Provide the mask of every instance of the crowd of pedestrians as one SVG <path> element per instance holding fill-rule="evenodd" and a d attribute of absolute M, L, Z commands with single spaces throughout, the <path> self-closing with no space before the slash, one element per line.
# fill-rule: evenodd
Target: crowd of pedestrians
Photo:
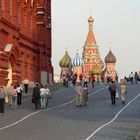
<path fill-rule="evenodd" d="M 97 81 L 96 77 L 93 75 L 90 76 L 92 77 L 88 77 L 81 75 L 78 78 L 77 74 L 74 74 L 70 75 L 63 75 L 63 86 L 67 88 L 68 87 L 72 87 L 75 89 L 76 97 L 76 106 L 78 107 L 87 106 L 88 97 L 89 91 L 88 86 L 89 88 L 90 84 L 93 89 L 95 86 L 95 81 Z M 138 77 L 140 77 L 136 71 L 133 75 L 133 72 L 131 72 L 129 76 L 129 78 L 124 77 L 124 79 L 121 79 L 120 84 L 118 84 L 118 78 L 117 76 L 116 80 L 113 80 L 110 73 L 107 74 L 107 78 L 106 80 L 108 84 L 108 87 L 111 99 L 111 103 L 112 105 L 116 104 L 116 98 L 117 100 L 120 95 L 122 102 L 122 104 L 125 104 L 126 95 L 127 93 L 127 89 L 126 82 L 130 82 L 132 84 L 137 84 L 140 78 Z M 6 103 L 14 110 L 18 108 L 16 107 L 22 104 L 22 99 L 23 89 L 21 85 L 17 84 L 18 85 L 12 85 L 12 83 L 9 87 L 5 88 L 1 86 L 0 87 L 0 112 L 3 116 L 5 112 L 4 107 L 5 103 Z M 44 109 L 47 107 L 48 101 L 48 97 L 52 96 L 51 95 L 51 93 L 49 89 L 39 85 L 37 83 L 33 89 L 32 98 L 32 102 L 34 105 L 36 110 L 40 109 Z M 25 86 L 25 91 L 26 92 L 29 90 L 27 89 L 26 88 L 27 86 Z"/>
<path fill-rule="evenodd" d="M 16 84 L 18 85 L 14 85 L 12 84 L 8 87 L 6 87 L 0 86 L 0 114 L 4 116 L 5 112 L 5 103 L 10 106 L 12 107 L 10 108 L 14 110 L 17 109 L 17 106 L 22 105 L 22 98 L 23 90 L 22 85 Z M 50 88 L 44 88 L 43 86 L 39 86 L 39 84 L 35 84 L 37 85 L 33 88 L 32 99 L 32 103 L 34 103 L 35 107 L 35 109 L 40 109 L 38 108 L 45 109 L 48 103 L 48 97 L 51 97 L 51 93 L 49 89 Z M 25 94 L 28 91 L 25 87 Z"/>
<path fill-rule="evenodd" d="M 35 84 L 37 85 L 33 88 L 32 101 L 33 104 L 34 102 L 35 108 L 36 110 L 41 109 L 39 108 L 44 109 L 47 107 L 48 101 L 48 95 L 50 97 L 51 96 L 51 92 L 50 92 L 49 88 L 44 88 L 42 85 L 40 88 L 39 84 Z"/>
<path fill-rule="evenodd" d="M 5 88 L 1 86 L 0 89 L 0 112 L 3 116 L 5 112 L 4 106 L 6 102 L 7 103 L 11 106 L 12 106 L 12 109 L 16 109 L 17 107 L 17 105 L 21 105 L 22 98 L 22 94 L 23 90 L 21 86 L 17 85 L 19 86 L 13 86 L 12 84 L 7 88 Z"/>

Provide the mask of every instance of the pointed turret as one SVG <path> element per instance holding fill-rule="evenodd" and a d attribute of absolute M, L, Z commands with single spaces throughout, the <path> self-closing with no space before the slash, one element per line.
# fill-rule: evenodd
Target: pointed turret
<path fill-rule="evenodd" d="M 101 61 L 99 50 L 99 46 L 96 43 L 95 37 L 94 35 L 93 26 L 94 20 L 92 16 L 91 15 L 88 19 L 89 27 L 88 35 L 87 36 L 86 41 L 83 48 L 83 53 L 82 57 L 84 61 L 83 68 L 83 74 L 86 76 L 90 76 L 91 73 L 95 73 L 97 74 L 101 73 L 101 69 L 100 71 L 99 69 L 102 68 L 102 64 L 103 65 Z M 98 66 L 99 68 L 97 69 L 96 67 Z M 97 71 L 98 69 L 98 72 Z"/>
<path fill-rule="evenodd" d="M 85 44 L 86 45 L 95 45 L 96 43 L 96 41 L 94 35 L 93 28 L 93 24 L 94 20 L 92 16 L 90 16 L 88 20 L 89 26 L 89 30 Z"/>

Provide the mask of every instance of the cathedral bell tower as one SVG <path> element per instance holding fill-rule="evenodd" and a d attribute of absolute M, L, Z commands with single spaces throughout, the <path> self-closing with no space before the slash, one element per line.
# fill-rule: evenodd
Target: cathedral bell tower
<path fill-rule="evenodd" d="M 88 20 L 89 27 L 89 31 L 88 32 L 87 38 L 83 47 L 83 54 L 82 56 L 84 61 L 83 68 L 83 75 L 88 77 L 92 74 L 96 75 L 96 73 L 94 73 L 94 67 L 98 65 L 99 69 L 99 71 L 98 69 L 100 75 L 101 71 L 101 62 L 99 50 L 99 46 L 96 43 L 95 37 L 94 35 L 93 26 L 94 20 L 92 16 L 90 16 Z"/>

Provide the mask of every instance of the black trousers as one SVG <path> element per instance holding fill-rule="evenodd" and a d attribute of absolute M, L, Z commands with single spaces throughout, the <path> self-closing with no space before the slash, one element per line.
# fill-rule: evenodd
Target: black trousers
<path fill-rule="evenodd" d="M 26 84 L 24 85 L 25 89 L 25 93 L 28 93 L 28 84 Z"/>
<path fill-rule="evenodd" d="M 17 104 L 20 105 L 21 105 L 22 98 L 22 94 L 23 93 L 19 92 L 17 94 Z"/>
<path fill-rule="evenodd" d="M 0 100 L 0 113 L 4 113 L 4 109 L 5 99 L 3 98 L 1 99 Z"/>
<path fill-rule="evenodd" d="M 111 98 L 112 104 L 115 104 L 116 102 L 116 92 L 115 91 L 111 91 Z"/>
<path fill-rule="evenodd" d="M 39 109 L 40 107 L 40 98 L 34 98 L 35 109 Z"/>

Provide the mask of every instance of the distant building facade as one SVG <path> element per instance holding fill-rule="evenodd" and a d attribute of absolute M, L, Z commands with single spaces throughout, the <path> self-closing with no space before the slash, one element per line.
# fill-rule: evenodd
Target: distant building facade
<path fill-rule="evenodd" d="M 35 82 L 39 82 L 43 84 L 50 83 L 53 81 L 53 69 L 51 61 L 51 4 L 51 0 L 0 0 L 0 85 L 9 85 L 12 83 L 21 83 L 24 79 L 28 79 L 30 81 Z"/>

